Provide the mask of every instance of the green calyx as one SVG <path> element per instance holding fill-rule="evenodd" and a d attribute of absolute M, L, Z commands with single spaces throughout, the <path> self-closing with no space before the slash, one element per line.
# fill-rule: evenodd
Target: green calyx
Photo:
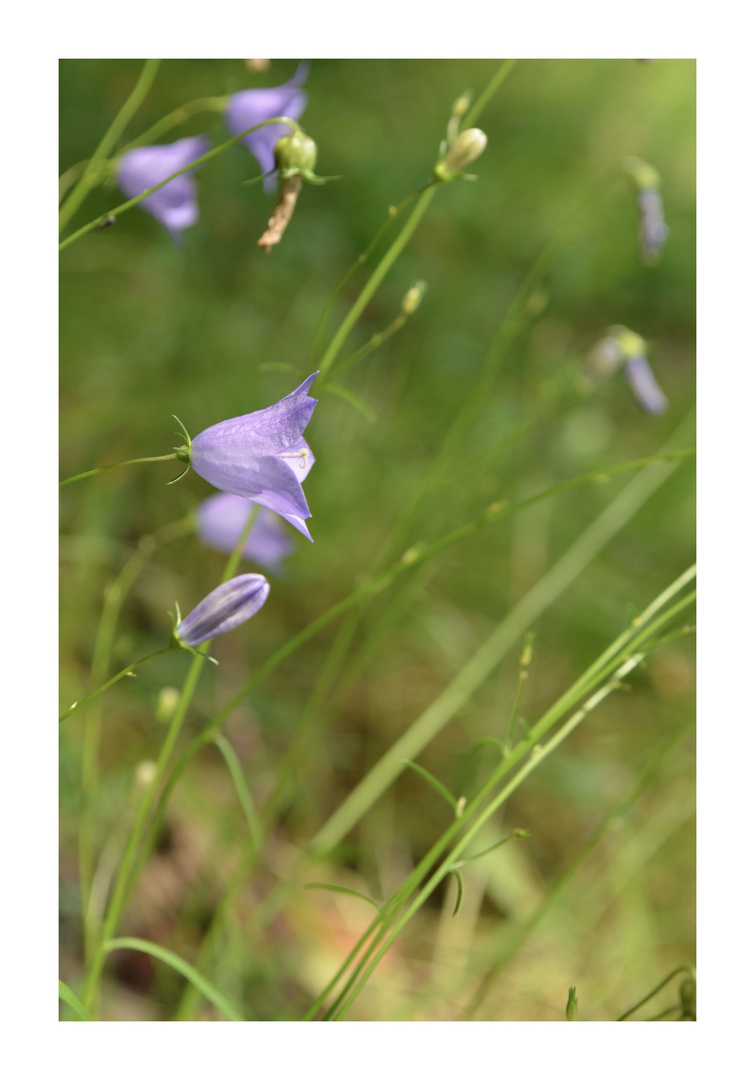
<path fill-rule="evenodd" d="M 318 152 L 316 142 L 300 129 L 291 134 L 281 137 L 275 145 L 274 150 L 275 165 L 282 180 L 298 178 L 315 185 L 323 184 L 339 177 L 318 177 L 314 171 Z"/>
<path fill-rule="evenodd" d="M 184 424 L 176 415 L 173 416 L 182 430 L 176 434 L 185 439 L 185 444 L 178 447 L 173 447 L 174 452 L 177 460 L 185 464 L 183 472 L 172 480 L 168 482 L 168 487 L 183 478 L 190 469 L 191 459 L 191 438 Z"/>

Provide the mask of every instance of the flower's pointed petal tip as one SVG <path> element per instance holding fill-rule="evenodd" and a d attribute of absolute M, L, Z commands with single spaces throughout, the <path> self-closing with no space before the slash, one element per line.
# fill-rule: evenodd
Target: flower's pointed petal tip
<path fill-rule="evenodd" d="M 305 82 L 309 74 L 311 65 L 309 60 L 300 61 L 294 74 L 290 80 L 284 85 L 297 88 Z"/>
<path fill-rule="evenodd" d="M 305 522 L 301 517 L 289 514 L 283 514 L 284 519 L 286 520 L 304 536 L 312 543 L 313 539 Z"/>
<path fill-rule="evenodd" d="M 297 395 L 308 392 L 314 381 L 319 374 L 319 370 L 308 376 L 293 392 L 293 394 Z"/>

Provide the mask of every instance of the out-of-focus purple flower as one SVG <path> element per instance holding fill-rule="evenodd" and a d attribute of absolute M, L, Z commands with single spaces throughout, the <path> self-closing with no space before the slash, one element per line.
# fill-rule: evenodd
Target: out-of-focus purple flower
<path fill-rule="evenodd" d="M 174 636 L 180 646 L 194 648 L 203 642 L 232 630 L 256 614 L 266 601 L 270 587 L 265 577 L 259 574 L 245 574 L 233 578 L 212 591 L 191 613 L 177 625 Z"/>
<path fill-rule="evenodd" d="M 658 190 L 648 188 L 638 191 L 638 205 L 640 213 L 640 227 L 639 231 L 640 247 L 643 259 L 647 264 L 652 264 L 658 261 L 662 253 L 668 234 L 668 228 L 665 223 L 662 198 Z"/>
<path fill-rule="evenodd" d="M 307 394 L 318 372 L 315 372 L 290 394 L 278 402 L 264 409 L 218 423 L 202 431 L 191 443 L 191 465 L 200 476 L 219 489 L 252 500 L 282 516 L 307 538 L 312 539 L 304 520 L 312 516 L 301 486 L 316 459 L 302 436 L 318 401 Z"/>
<path fill-rule="evenodd" d="M 598 381 L 608 377 L 623 366 L 627 380 L 637 400 L 646 412 L 656 415 L 662 414 L 668 408 L 668 401 L 658 385 L 646 356 L 647 348 L 645 341 L 637 334 L 623 326 L 612 326 L 607 335 L 594 346 L 587 358 L 586 374 L 590 381 Z"/>
<path fill-rule="evenodd" d="M 225 554 L 232 554 L 247 523 L 254 505 L 249 499 L 225 492 L 220 492 L 204 500 L 197 509 L 198 536 L 208 547 Z M 281 561 L 294 549 L 293 541 L 285 534 L 277 516 L 271 511 L 262 507 L 243 548 L 244 557 L 276 573 L 281 572 Z"/>
<path fill-rule="evenodd" d="M 637 192 L 637 201 L 640 217 L 639 235 L 640 251 L 643 261 L 649 265 L 659 262 L 669 231 L 664 219 L 663 201 L 660 192 L 661 177 L 657 170 L 651 165 L 636 156 L 625 159 L 624 167 L 633 179 Z"/>
<path fill-rule="evenodd" d="M 245 90 L 230 96 L 225 118 L 227 127 L 236 136 L 255 125 L 278 116 L 289 116 L 293 121 L 300 118 L 307 104 L 307 94 L 300 88 L 306 79 L 310 67 L 307 63 L 301 62 L 291 80 L 277 87 Z M 272 124 L 251 133 L 241 141 L 257 159 L 263 174 L 270 173 L 275 168 L 274 145 L 281 137 L 291 133 L 289 126 L 284 124 Z M 270 192 L 275 190 L 276 184 L 274 177 L 267 177 L 264 182 L 265 191 Z"/>
<path fill-rule="evenodd" d="M 136 148 L 125 153 L 120 160 L 118 167 L 118 183 L 125 196 L 135 198 L 145 190 L 153 187 L 210 150 L 210 139 L 206 136 L 195 136 L 181 139 L 171 144 Z M 198 217 L 196 186 L 192 170 L 176 178 L 138 204 L 166 227 L 174 240 L 178 242 L 181 238 L 181 231 L 195 223 Z"/>
<path fill-rule="evenodd" d="M 645 411 L 658 416 L 667 410 L 668 401 L 658 385 L 648 361 L 645 355 L 639 355 L 628 359 L 625 366 L 626 377 L 636 398 Z"/>

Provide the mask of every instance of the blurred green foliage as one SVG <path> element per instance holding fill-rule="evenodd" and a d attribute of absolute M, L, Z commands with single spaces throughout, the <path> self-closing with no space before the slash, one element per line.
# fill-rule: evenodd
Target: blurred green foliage
<path fill-rule="evenodd" d="M 219 671 L 204 671 L 190 725 L 199 726 L 278 646 L 363 581 L 421 482 L 517 290 L 543 249 L 555 238 L 554 258 L 506 352 L 499 376 L 442 484 L 422 503 L 399 550 L 464 524 L 497 498 L 516 500 L 573 475 L 656 453 L 689 415 L 694 399 L 694 65 L 693 61 L 521 60 L 478 121 L 489 137 L 474 183 L 454 182 L 438 192 L 419 230 L 364 313 L 343 357 L 391 323 L 416 278 L 429 283 L 422 305 L 400 332 L 341 381 L 375 410 L 374 422 L 336 395 L 324 393 L 306 434 L 318 461 L 306 483 L 314 545 L 300 541 L 260 617 L 216 643 Z M 317 321 L 336 283 L 370 240 L 389 208 L 429 179 L 454 98 L 469 87 L 479 94 L 497 69 L 496 61 L 313 61 L 302 127 L 318 141 L 318 171 L 343 178 L 323 188 L 305 188 L 283 242 L 268 256 L 256 247 L 273 204 L 259 186 L 243 186 L 259 169 L 245 149 L 233 147 L 198 172 L 200 218 L 180 247 L 138 207 L 64 251 L 60 265 L 61 476 L 132 457 L 170 452 L 177 414 L 192 432 L 280 399 L 317 366 L 310 353 Z M 312 751 L 301 765 L 295 799 L 277 829 L 244 904 L 251 909 L 345 795 L 446 684 L 493 626 L 617 495 L 622 480 L 565 494 L 453 548 L 396 593 L 383 594 L 362 609 L 346 667 L 384 615 L 385 628 L 344 701 L 331 694 L 314 713 Z M 458 969 L 481 967 L 492 943 L 535 906 L 585 838 L 692 709 L 692 643 L 685 639 L 654 654 L 629 695 L 615 695 L 511 799 L 505 824 L 529 829 L 533 838 L 503 847 L 466 895 L 458 917 L 431 908 L 409 928 L 352 1012 L 356 1019 L 452 1019 L 468 995 Z M 693 747 L 685 742 L 639 807 L 603 844 L 497 984 L 480 1016 L 487 1019 L 562 1019 L 566 987 L 578 984 L 581 1019 L 613 1019 L 673 967 L 694 959 Z M 693 561 L 693 475 L 685 463 L 539 622 L 522 714 L 536 718 L 652 598 Z M 85 691 L 103 591 L 140 538 L 181 517 L 212 491 L 194 472 L 169 489 L 172 464 L 135 467 L 74 484 L 62 493 L 62 698 L 65 705 Z M 190 957 L 235 858 L 244 824 L 220 756 L 210 748 L 196 761 L 170 807 L 175 880 L 136 897 L 124 932 L 142 932 Z M 261 1019 L 297 1019 L 364 927 L 359 901 L 314 891 L 300 892 L 250 957 L 241 913 L 215 973 Z M 443 805 L 419 777 L 407 772 L 369 814 L 341 859 L 318 876 L 378 895 L 394 885 L 444 828 Z M 186 658 L 168 655 L 106 697 L 97 848 L 128 822 L 134 766 L 156 754 L 162 732 L 153 713 L 160 688 L 182 683 Z M 263 801 L 294 726 L 326 662 L 337 629 L 331 626 L 286 663 L 230 718 L 225 730 L 242 760 L 254 799 Z M 112 670 L 164 644 L 175 599 L 186 612 L 218 582 L 224 559 L 187 537 L 159 550 L 127 599 L 115 642 Z M 140 61 L 71 60 L 60 63 L 61 172 L 89 156 L 139 76 Z M 457 794 L 471 793 L 485 766 L 472 747 L 483 735 L 503 736 L 518 678 L 514 654 L 422 755 L 421 762 Z M 285 82 L 296 61 L 276 61 L 262 74 L 237 61 L 167 60 L 125 142 L 186 101 Z M 588 348 L 610 324 L 623 323 L 649 340 L 654 371 L 671 404 L 661 419 L 643 415 L 620 374 L 590 393 L 575 389 Z M 75 716 L 62 731 L 63 976 L 80 968 L 75 851 L 81 727 Z M 113 969 L 109 1018 L 166 1018 L 174 1006 L 181 979 L 142 958 Z M 636 154 L 659 169 L 670 235 L 662 262 L 651 269 L 639 261 L 635 197 L 621 163 Z M 75 228 L 123 201 L 107 184 L 92 194 L 71 224 Z M 227 137 L 221 116 L 201 113 L 165 139 L 206 132 L 218 143 Z M 354 275 L 337 301 L 329 327 L 332 334 L 366 279 L 369 267 Z"/>

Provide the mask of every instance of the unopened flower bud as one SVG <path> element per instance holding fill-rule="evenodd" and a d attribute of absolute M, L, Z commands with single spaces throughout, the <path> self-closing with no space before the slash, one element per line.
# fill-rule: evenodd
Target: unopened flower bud
<path fill-rule="evenodd" d="M 298 130 L 290 135 L 284 136 L 277 141 L 274 148 L 275 167 L 280 171 L 281 178 L 289 178 L 296 175 L 309 175 L 314 172 L 317 156 L 317 147 L 313 139 Z"/>
<path fill-rule="evenodd" d="M 174 633 L 175 642 L 181 647 L 193 648 L 240 625 L 256 614 L 265 602 L 269 593 L 269 584 L 263 575 L 255 574 L 244 574 L 231 579 L 212 591 L 191 613 L 178 624 Z"/>
<path fill-rule="evenodd" d="M 487 143 L 487 137 L 481 129 L 471 128 L 462 132 L 449 148 L 444 156 L 435 168 L 435 176 L 442 181 L 450 180 L 477 159 L 485 150 Z"/>
<path fill-rule="evenodd" d="M 576 987 L 570 987 L 568 993 L 568 999 L 566 1009 L 566 1019 L 569 1021 L 573 1021 L 577 1020 L 578 1006 L 578 1000 L 576 996 Z"/>
<path fill-rule="evenodd" d="M 683 981 L 679 987 L 680 1003 L 684 1019 L 696 1020 L 696 980 L 689 978 Z"/>
<path fill-rule="evenodd" d="M 401 311 L 405 316 L 409 316 L 415 313 L 421 302 L 428 285 L 425 281 L 419 280 L 414 285 L 406 294 L 403 299 L 401 307 Z"/>
<path fill-rule="evenodd" d="M 135 770 L 134 778 L 137 787 L 142 790 L 146 790 L 152 783 L 157 771 L 157 764 L 152 761 L 146 760 L 139 763 Z"/>
<path fill-rule="evenodd" d="M 155 719 L 160 723 L 167 723 L 171 720 L 180 699 L 180 694 L 178 689 L 171 686 L 167 686 L 162 689 L 159 694 L 155 711 Z"/>
<path fill-rule="evenodd" d="M 452 107 L 452 111 L 451 116 L 462 118 L 468 110 L 470 106 L 472 98 L 472 92 L 468 90 L 456 99 Z"/>

